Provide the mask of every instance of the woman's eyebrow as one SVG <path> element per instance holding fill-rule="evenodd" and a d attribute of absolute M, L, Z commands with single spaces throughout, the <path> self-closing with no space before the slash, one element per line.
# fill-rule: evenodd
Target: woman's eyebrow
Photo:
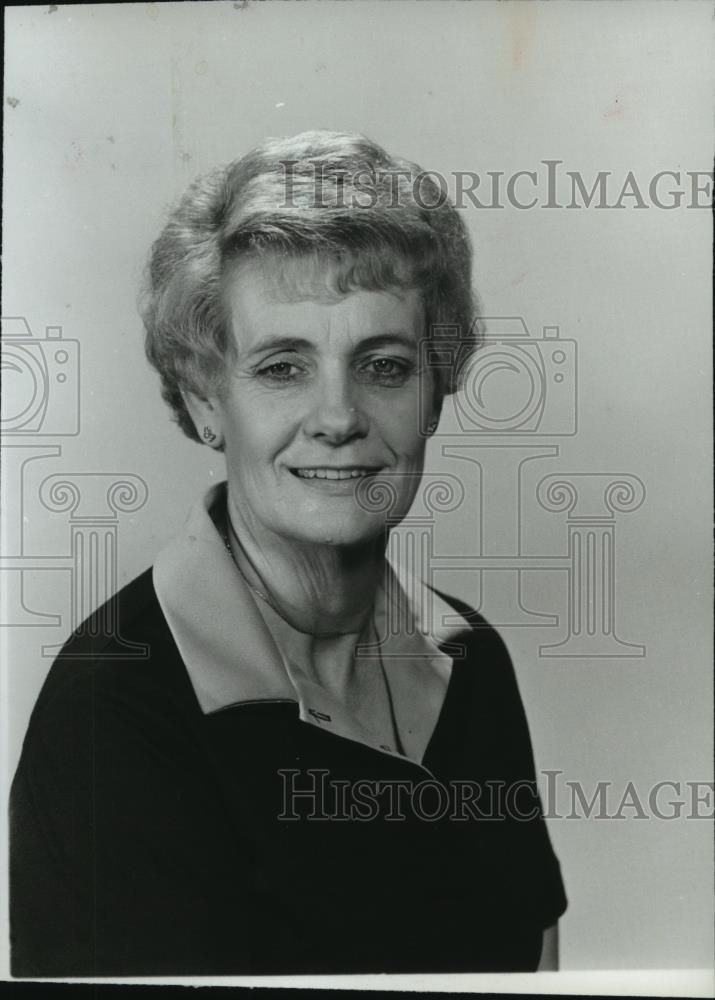
<path fill-rule="evenodd" d="M 412 351 L 416 350 L 418 346 L 418 341 L 415 336 L 403 331 L 395 331 L 375 335 L 362 339 L 355 343 L 354 348 L 356 350 L 372 349 L 382 347 L 389 347 L 397 345 L 402 346 Z"/>
<path fill-rule="evenodd" d="M 247 353 L 247 357 L 251 357 L 269 350 L 278 351 L 288 351 L 311 350 L 315 348 L 315 344 L 305 338 L 296 336 L 276 335 L 269 335 L 252 346 Z"/>
<path fill-rule="evenodd" d="M 315 341 L 299 336 L 269 335 L 252 346 L 245 356 L 248 358 L 269 351 L 315 351 L 319 345 Z M 371 349 L 398 345 L 414 352 L 418 346 L 415 336 L 403 331 L 395 331 L 372 335 L 355 341 L 352 345 L 353 353 Z"/>

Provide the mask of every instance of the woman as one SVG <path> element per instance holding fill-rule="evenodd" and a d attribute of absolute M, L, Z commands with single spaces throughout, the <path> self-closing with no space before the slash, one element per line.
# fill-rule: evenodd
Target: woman
<path fill-rule="evenodd" d="M 420 483 L 425 445 L 476 341 L 469 238 L 457 213 L 430 177 L 357 135 L 315 132 L 265 144 L 190 188 L 152 249 L 144 314 L 148 357 L 161 376 L 163 394 L 185 434 L 225 453 L 227 482 L 211 489 L 153 567 L 119 593 L 117 610 L 125 639 L 147 645 L 147 659 L 129 659 L 90 624 L 71 638 L 49 674 L 32 716 L 12 794 L 12 971 L 17 975 L 107 975 L 532 970 L 539 964 L 544 929 L 554 924 L 566 905 L 558 866 L 540 812 L 528 731 L 508 654 L 496 633 L 474 611 L 430 588 L 401 582 L 384 557 L 389 530 L 407 514 Z"/>

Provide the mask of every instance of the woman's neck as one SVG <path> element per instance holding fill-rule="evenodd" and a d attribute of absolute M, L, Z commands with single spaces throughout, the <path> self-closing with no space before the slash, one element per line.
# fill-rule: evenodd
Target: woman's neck
<path fill-rule="evenodd" d="M 228 497 L 228 540 L 237 566 L 251 587 L 266 598 L 278 613 L 296 629 L 315 635 L 335 635 L 360 632 L 372 609 L 376 590 L 384 578 L 385 564 L 385 539 L 379 537 L 364 544 L 348 546 L 299 542 L 269 535 L 246 522 Z"/>

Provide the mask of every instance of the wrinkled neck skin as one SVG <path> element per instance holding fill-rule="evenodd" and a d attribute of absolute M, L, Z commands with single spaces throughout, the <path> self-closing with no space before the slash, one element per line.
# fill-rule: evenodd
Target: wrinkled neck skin
<path fill-rule="evenodd" d="M 383 580 L 386 566 L 385 550 L 388 536 L 383 534 L 358 545 L 343 546 L 331 544 L 303 543 L 266 532 L 256 520 L 233 503 L 229 489 L 228 510 L 233 531 L 228 533 L 232 552 L 243 574 L 253 587 L 267 596 L 279 614 L 297 630 L 315 636 L 335 636 L 361 632 L 371 613 L 377 589 Z"/>

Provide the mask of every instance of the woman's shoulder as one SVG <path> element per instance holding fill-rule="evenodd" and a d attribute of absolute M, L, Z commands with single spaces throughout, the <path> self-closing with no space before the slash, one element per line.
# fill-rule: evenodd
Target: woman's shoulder
<path fill-rule="evenodd" d="M 499 659 L 504 661 L 511 667 L 511 661 L 506 644 L 497 629 L 483 615 L 461 599 L 441 591 L 436 588 L 431 588 L 440 600 L 452 608 L 461 617 L 460 627 L 451 629 L 455 640 L 466 643 L 470 651 L 489 651 Z"/>
<path fill-rule="evenodd" d="M 516 672 L 506 643 L 497 628 L 481 614 L 460 598 L 435 590 L 440 599 L 460 616 L 460 629 L 454 628 L 449 634 L 448 641 L 439 647 L 452 656 L 456 670 L 455 687 L 465 704 L 478 705 L 497 716 L 500 711 L 516 716 L 523 723 L 523 707 Z"/>
<path fill-rule="evenodd" d="M 142 704 L 148 713 L 154 706 L 186 701 L 187 693 L 184 672 L 181 668 L 181 659 L 157 598 L 149 568 L 119 590 L 91 614 L 73 631 L 56 656 L 39 694 L 31 717 L 28 735 L 40 724 L 62 723 L 90 705 L 93 712 L 98 704 L 130 705 Z"/>
<path fill-rule="evenodd" d="M 162 627 L 163 617 L 153 583 L 151 566 L 114 593 L 73 630 L 59 654 L 57 659 L 78 658 L 85 660 L 105 660 L 137 655 L 136 644 L 141 642 L 148 629 L 155 630 Z"/>

